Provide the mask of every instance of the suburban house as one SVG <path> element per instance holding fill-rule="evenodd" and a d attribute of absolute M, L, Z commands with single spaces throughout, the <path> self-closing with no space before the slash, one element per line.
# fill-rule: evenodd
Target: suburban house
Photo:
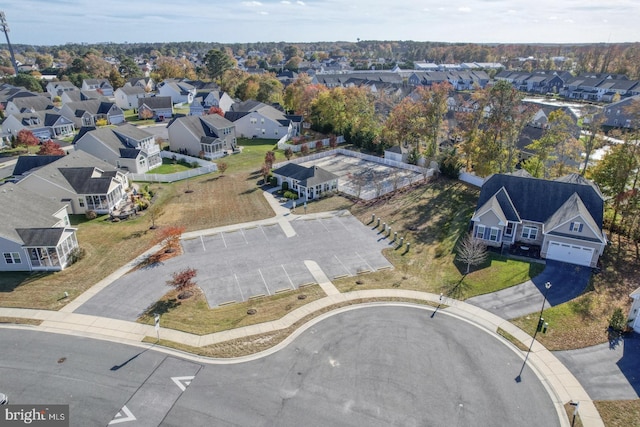
<path fill-rule="evenodd" d="M 612 103 L 604 108 L 605 121 L 602 126 L 618 128 L 635 128 L 640 124 L 637 119 L 634 118 L 635 115 L 629 111 L 629 107 L 635 104 L 640 111 L 640 94 L 632 97 L 628 98 Z"/>
<path fill-rule="evenodd" d="M 325 193 L 337 190 L 338 182 L 338 176 L 317 166 L 307 167 L 292 163 L 288 163 L 272 171 L 273 176 L 277 179 L 277 185 L 282 186 L 286 183 L 289 189 L 297 193 L 299 197 L 308 200 L 319 198 Z"/>
<path fill-rule="evenodd" d="M 100 214 L 108 213 L 117 208 L 124 202 L 127 196 L 126 191 L 129 186 L 127 175 L 109 164 L 83 151 L 76 151 L 48 164 L 23 172 L 22 177 L 17 183 L 18 187 L 29 191 L 38 195 L 37 200 L 47 200 L 67 205 L 67 209 L 73 214 L 83 214 L 90 210 Z"/>
<path fill-rule="evenodd" d="M 50 99 L 44 96 L 30 96 L 26 97 L 16 97 L 6 102 L 5 109 L 5 116 L 29 112 L 53 110 L 54 106 Z"/>
<path fill-rule="evenodd" d="M 193 101 L 196 94 L 196 88 L 190 84 L 182 81 L 165 80 L 157 85 L 159 96 L 166 96 L 170 97 L 173 104 L 181 103 L 185 103 L 189 104 Z"/>
<path fill-rule="evenodd" d="M 198 156 L 202 155 L 206 158 L 216 158 L 225 155 L 227 152 L 236 148 L 236 132 L 234 124 L 225 118 L 217 114 L 212 114 L 201 116 L 187 116 L 176 118 L 169 123 L 167 127 L 170 147 L 172 151 L 180 151 L 192 156 Z"/>
<path fill-rule="evenodd" d="M 0 252 L 2 256 L 0 260 L 0 271 L 59 271 L 72 263 L 72 253 L 78 246 L 75 229 L 70 226 L 66 203 L 36 194 L 21 186 L 11 183 L 5 183 L 0 190 Z"/>
<path fill-rule="evenodd" d="M 14 183 L 25 177 L 28 173 L 34 170 L 47 165 L 64 157 L 64 155 L 22 155 L 18 157 L 13 170 Z"/>
<path fill-rule="evenodd" d="M 596 185 L 577 174 L 571 174 L 553 181 L 534 178 L 523 170 L 513 174 L 494 174 L 483 183 L 477 207 L 471 220 L 473 236 L 489 246 L 508 249 L 515 245 L 519 250 L 548 259 L 586 266 L 595 267 L 608 241 L 602 228 L 604 208 L 603 196 Z"/>
<path fill-rule="evenodd" d="M 78 91 L 68 91 L 63 93 L 60 98 L 63 105 L 67 103 L 83 101 L 97 99 L 107 100 L 107 98 L 103 95 L 94 90 L 82 90 Z"/>
<path fill-rule="evenodd" d="M 108 163 L 113 167 L 127 170 L 132 173 L 141 174 L 162 165 L 162 160 L 159 146 L 156 141 L 154 135 L 130 124 L 122 124 L 116 127 L 83 128 L 74 141 L 76 151 L 83 151 Z"/>
<path fill-rule="evenodd" d="M 61 96 L 64 92 L 71 91 L 77 91 L 80 89 L 74 85 L 69 81 L 59 81 L 55 82 L 49 82 L 46 87 L 46 91 L 48 92 L 52 99 L 58 96 Z"/>
<path fill-rule="evenodd" d="M 138 116 L 140 119 L 151 118 L 162 120 L 173 117 L 173 105 L 170 97 L 166 96 L 151 96 L 153 97 L 139 98 L 137 106 L 138 110 Z"/>
<path fill-rule="evenodd" d="M 3 133 L 9 134 L 15 137 L 21 130 L 26 129 L 30 131 L 42 141 L 68 136 L 73 134 L 74 130 L 74 125 L 72 121 L 57 113 L 44 111 L 36 111 L 38 112 L 16 114 L 7 117 L 2 124 L 2 129 Z"/>
<path fill-rule="evenodd" d="M 117 106 L 124 110 L 133 109 L 138 107 L 138 99 L 141 98 L 147 97 L 148 95 L 144 88 L 137 86 L 123 86 L 123 87 L 116 89 L 114 93 L 115 102 Z"/>
<path fill-rule="evenodd" d="M 150 92 L 154 90 L 156 86 L 154 80 L 149 77 L 136 77 L 127 79 L 126 83 L 125 83 L 124 87 L 139 87 L 145 90 L 145 92 Z"/>
<path fill-rule="evenodd" d="M 103 95 L 109 97 L 113 96 L 114 92 L 113 86 L 111 84 L 108 79 L 84 79 L 82 85 L 81 90 L 94 90 Z"/>
<path fill-rule="evenodd" d="M 253 100 L 249 100 L 244 102 L 234 103 L 230 111 L 225 113 L 225 118 L 233 122 L 236 128 L 236 134 L 243 138 L 256 138 L 279 139 L 286 135 L 290 138 L 299 135 L 303 118 L 300 116 L 287 115 L 272 106 Z"/>
<path fill-rule="evenodd" d="M 632 328 L 636 333 L 640 333 L 640 287 L 631 293 L 630 297 L 633 301 L 631 308 L 629 312 L 628 321 L 628 326 Z"/>
<path fill-rule="evenodd" d="M 114 103 L 109 101 L 103 101 L 95 99 L 85 101 L 73 102 L 65 104 L 59 112 L 68 119 L 73 121 L 77 129 L 84 126 L 96 126 L 99 120 L 106 120 L 106 123 L 114 125 L 125 121 L 123 110 Z"/>
<path fill-rule="evenodd" d="M 206 114 L 209 109 L 214 106 L 220 108 L 224 113 L 230 110 L 235 101 L 224 91 L 216 90 L 212 90 L 210 91 L 198 91 L 194 100 L 190 106 L 190 115 L 201 115 Z"/>

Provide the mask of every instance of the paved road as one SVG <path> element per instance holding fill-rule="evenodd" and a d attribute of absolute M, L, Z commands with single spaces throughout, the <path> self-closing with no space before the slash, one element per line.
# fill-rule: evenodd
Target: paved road
<path fill-rule="evenodd" d="M 628 338 L 596 346 L 576 350 L 555 352 L 554 353 L 576 377 L 587 391 L 591 398 L 595 400 L 631 400 L 640 398 L 640 335 L 632 334 Z"/>
<path fill-rule="evenodd" d="M 432 317 L 427 309 L 380 306 L 352 310 L 328 318 L 310 328 L 281 351 L 264 358 L 231 365 L 208 365 L 165 355 L 155 351 L 75 337 L 19 330 L 0 329 L 3 354 L 0 360 L 0 388 L 14 402 L 71 403 L 72 425 L 106 425 L 116 417 L 122 425 L 169 426 L 200 425 L 233 426 L 273 425 L 284 426 L 424 426 L 477 425 L 560 426 L 551 398 L 528 367 L 520 384 L 514 381 L 523 359 L 496 338 L 467 323 L 442 313 Z M 127 417 L 136 417 L 136 421 L 124 422 Z"/>
<path fill-rule="evenodd" d="M 500 291 L 471 298 L 465 301 L 471 304 L 475 305 L 506 319 L 512 319 L 539 311 L 542 307 L 543 296 L 545 282 L 550 282 L 552 286 L 547 295 L 547 304 L 553 306 L 558 305 L 568 301 L 580 295 L 587 287 L 592 269 L 556 261 L 548 260 L 545 268 L 541 274 L 526 282 Z"/>
<path fill-rule="evenodd" d="M 173 272 L 189 267 L 197 269 L 196 283 L 203 289 L 211 308 L 230 301 L 244 301 L 253 296 L 272 295 L 278 291 L 296 289 L 301 285 L 315 282 L 314 278 L 305 265 L 304 260 L 315 260 L 330 279 L 343 275 L 355 275 L 361 272 L 392 267 L 387 259 L 381 254 L 381 250 L 389 246 L 389 241 L 350 215 L 307 220 L 303 219 L 289 222 L 296 235 L 288 238 L 278 224 L 254 227 L 183 240 L 184 255 L 170 259 L 162 265 L 130 273 L 115 281 L 78 308 L 74 312 L 127 320 L 135 320 L 149 307 L 161 298 L 170 289 L 165 285 Z"/>

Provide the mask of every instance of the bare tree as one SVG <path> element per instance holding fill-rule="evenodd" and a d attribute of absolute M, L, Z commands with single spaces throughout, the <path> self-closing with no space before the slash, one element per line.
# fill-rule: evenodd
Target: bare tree
<path fill-rule="evenodd" d="M 189 297 L 193 294 L 191 291 L 197 284 L 192 280 L 197 274 L 197 270 L 189 267 L 184 269 L 173 273 L 172 275 L 172 279 L 167 281 L 166 284 L 171 287 L 173 287 L 177 291 L 181 293 L 178 296 L 179 299 L 185 299 Z"/>
<path fill-rule="evenodd" d="M 228 165 L 226 162 L 222 161 L 220 162 L 218 162 L 217 166 L 218 168 L 219 173 L 220 171 L 221 176 L 223 176 L 228 167 Z"/>
<path fill-rule="evenodd" d="M 458 259 L 468 265 L 465 274 L 470 273 L 470 267 L 473 266 L 479 265 L 486 261 L 488 257 L 487 247 L 478 239 L 474 238 L 472 234 L 468 233 L 460 242 L 457 253 Z"/>

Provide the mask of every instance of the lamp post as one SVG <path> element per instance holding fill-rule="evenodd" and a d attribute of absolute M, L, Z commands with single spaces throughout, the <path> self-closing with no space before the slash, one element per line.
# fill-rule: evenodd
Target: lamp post
<path fill-rule="evenodd" d="M 539 316 L 538 323 L 536 330 L 533 336 L 522 366 L 519 373 L 517 377 L 515 378 L 516 382 L 520 382 L 522 380 L 521 376 L 526 364 L 536 338 L 538 332 L 543 329 L 544 325 L 542 325 L 543 320 L 542 316 L 547 297 L 548 292 L 551 287 L 552 286 L 550 282 L 545 282 L 545 290 L 543 296 L 543 301 Z"/>

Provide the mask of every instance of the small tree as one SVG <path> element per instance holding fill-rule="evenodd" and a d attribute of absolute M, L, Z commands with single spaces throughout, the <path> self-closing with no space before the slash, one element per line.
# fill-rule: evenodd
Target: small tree
<path fill-rule="evenodd" d="M 472 234 L 468 233 L 461 241 L 458 250 L 458 259 L 468 265 L 465 274 L 470 273 L 470 267 L 473 266 L 479 265 L 486 261 L 488 257 L 487 247 L 478 239 L 474 238 Z"/>
<path fill-rule="evenodd" d="M 318 152 L 322 150 L 324 146 L 322 140 L 317 140 L 315 144 L 315 150 Z"/>
<path fill-rule="evenodd" d="M 332 149 L 337 147 L 338 144 L 336 135 L 334 135 L 332 134 L 329 139 L 329 145 Z"/>
<path fill-rule="evenodd" d="M 179 271 L 172 274 L 172 279 L 166 282 L 168 286 L 172 287 L 176 290 L 183 293 L 195 287 L 196 283 L 192 280 L 197 274 L 197 270 L 189 267 Z"/>
<path fill-rule="evenodd" d="M 146 120 L 148 119 L 152 119 L 154 115 L 153 111 L 147 108 L 142 108 L 144 109 L 139 109 L 138 114 L 139 118 L 142 119 Z"/>
<path fill-rule="evenodd" d="M 153 203 L 147 210 L 150 217 L 151 224 L 150 229 L 157 229 L 156 222 L 163 213 L 163 210 L 161 206 L 157 204 Z"/>
<path fill-rule="evenodd" d="M 17 134 L 15 142 L 15 146 L 37 146 L 40 142 L 38 138 L 31 131 L 27 129 L 22 129 Z"/>
<path fill-rule="evenodd" d="M 265 185 L 268 181 L 269 176 L 271 171 L 271 166 L 266 163 L 264 163 L 261 168 L 261 174 L 264 180 Z"/>
<path fill-rule="evenodd" d="M 217 167 L 221 175 L 224 175 L 225 171 L 228 169 L 228 165 L 226 162 L 222 161 L 220 162 L 218 162 Z"/>
<path fill-rule="evenodd" d="M 302 155 L 308 155 L 309 151 L 309 148 L 307 144 L 302 144 L 301 148 L 300 152 L 301 150 Z"/>
<path fill-rule="evenodd" d="M 36 155 L 65 155 L 64 149 L 62 150 L 60 145 L 56 143 L 50 140 L 42 144 Z"/>
<path fill-rule="evenodd" d="M 185 226 L 167 226 L 169 227 L 162 228 L 159 233 L 161 243 L 164 248 L 166 252 L 170 253 L 175 251 L 179 247 L 179 243 L 181 235 L 185 230 Z"/>
<path fill-rule="evenodd" d="M 270 170 L 275 160 L 275 154 L 273 151 L 269 151 L 265 153 L 265 164 L 269 166 Z"/>
<path fill-rule="evenodd" d="M 293 151 L 291 147 L 289 147 L 285 149 L 284 154 L 287 160 L 290 160 L 293 155 Z"/>

